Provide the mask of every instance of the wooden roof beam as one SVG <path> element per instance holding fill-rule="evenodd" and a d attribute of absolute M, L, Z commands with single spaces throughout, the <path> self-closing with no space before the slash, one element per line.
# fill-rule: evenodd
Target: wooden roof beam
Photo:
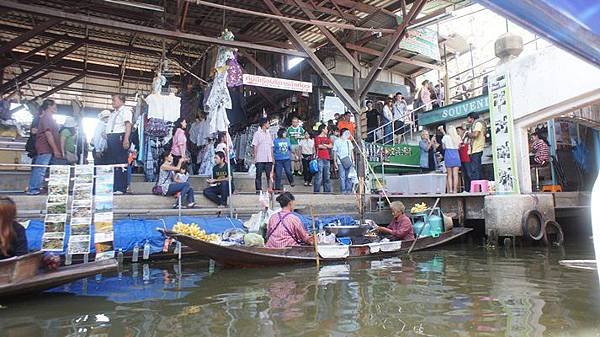
<path fill-rule="evenodd" d="M 439 70 L 440 68 L 438 65 L 432 64 L 396 55 L 392 55 L 390 59 L 395 61 L 414 65 L 432 70 Z M 344 44 L 348 49 L 356 51 L 360 53 L 375 56 L 379 56 L 383 55 L 383 52 L 373 49 L 356 45 L 349 43 Z"/>
<path fill-rule="evenodd" d="M 113 20 L 81 14 L 75 14 L 42 6 L 31 5 L 10 1 L 0 1 L 0 7 L 37 14 L 42 16 L 59 18 L 64 20 L 77 22 L 123 30 L 147 34 L 174 39 L 182 39 L 195 42 L 213 44 L 238 48 L 245 48 L 259 50 L 267 52 L 302 57 L 307 57 L 306 53 L 295 50 L 274 47 L 253 43 L 223 40 L 218 38 L 161 29 Z"/>
<path fill-rule="evenodd" d="M 48 20 L 35 26 L 31 29 L 10 41 L 0 46 L 0 55 L 4 54 L 10 51 L 14 48 L 26 42 L 37 35 L 43 32 L 49 28 L 61 22 L 61 19 L 52 19 Z"/>
<path fill-rule="evenodd" d="M 312 50 L 301 38 L 293 28 L 290 23 L 280 19 L 279 23 L 283 32 L 287 34 L 289 38 L 298 48 L 303 50 L 308 57 L 309 62 L 313 68 L 339 97 L 346 106 L 356 113 L 360 113 L 360 108 L 358 105 L 339 83 L 335 78 L 318 58 Z M 281 13 L 272 2 L 271 0 L 262 0 L 273 14 L 281 16 Z"/>
<path fill-rule="evenodd" d="M 61 40 L 61 38 L 56 37 L 58 38 L 54 38 L 47 42 L 35 48 L 24 54 L 18 56 L 18 57 L 8 60 L 4 63 L 0 65 L 0 69 L 3 69 L 14 64 L 21 62 L 25 60 L 43 50 L 51 46 L 57 42 Z"/>
<path fill-rule="evenodd" d="M 329 30 L 325 27 L 321 26 L 317 26 L 323 34 L 338 50 L 353 66 L 356 69 L 360 69 L 360 65 L 358 62 L 346 49 Z M 309 10 L 301 6 L 299 0 L 295 0 L 298 4 L 301 9 L 311 20 L 316 19 L 316 16 Z"/>
<path fill-rule="evenodd" d="M 393 55 L 398 49 L 398 45 L 402 38 L 404 37 L 411 22 L 418 14 L 425 4 L 427 0 L 415 0 L 409 12 L 402 22 L 398 27 L 381 55 L 375 61 L 365 80 L 364 84 L 360 90 L 360 94 L 356 97 L 361 99 L 365 97 L 373 83 L 381 72 L 385 67 Z"/>

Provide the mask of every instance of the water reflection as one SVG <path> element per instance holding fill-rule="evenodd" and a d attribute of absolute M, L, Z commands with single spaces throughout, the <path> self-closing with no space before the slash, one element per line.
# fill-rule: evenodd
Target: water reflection
<path fill-rule="evenodd" d="M 600 299 L 594 274 L 564 269 L 556 261 L 565 258 L 586 258 L 588 253 L 575 250 L 570 251 L 523 249 L 512 250 L 508 257 L 504 251 L 485 251 L 478 248 L 460 248 L 441 252 L 428 252 L 381 260 L 366 260 L 343 264 L 322 266 L 319 270 L 311 265 L 297 267 L 238 270 L 216 270 L 210 274 L 207 263 L 189 263 L 130 267 L 115 275 L 108 275 L 75 282 L 42 295 L 9 303 L 0 312 L 0 331 L 10 336 L 377 336 L 532 336 L 564 334 L 582 335 L 599 329 Z"/>

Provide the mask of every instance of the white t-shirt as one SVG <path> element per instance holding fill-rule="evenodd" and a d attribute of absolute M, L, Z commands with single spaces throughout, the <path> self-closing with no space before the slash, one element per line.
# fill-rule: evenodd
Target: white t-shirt
<path fill-rule="evenodd" d="M 300 144 L 302 154 L 309 155 L 313 155 L 314 153 L 314 140 L 309 138 L 310 139 L 301 139 L 299 142 L 299 146 Z"/>
<path fill-rule="evenodd" d="M 133 124 L 132 121 L 133 117 L 132 112 L 130 108 L 124 105 L 117 110 L 113 111 L 109 118 L 107 122 L 106 131 L 107 134 L 118 133 L 125 133 L 125 122 L 129 122 Z"/>
<path fill-rule="evenodd" d="M 161 119 L 167 121 L 174 122 L 179 118 L 180 114 L 180 97 L 173 95 L 162 95 L 154 93 L 147 96 L 145 100 L 148 105 L 148 118 L 154 118 Z"/>
<path fill-rule="evenodd" d="M 443 136 L 442 141 L 442 142 L 444 149 L 458 149 L 459 146 L 451 136 L 446 134 L 446 135 Z"/>

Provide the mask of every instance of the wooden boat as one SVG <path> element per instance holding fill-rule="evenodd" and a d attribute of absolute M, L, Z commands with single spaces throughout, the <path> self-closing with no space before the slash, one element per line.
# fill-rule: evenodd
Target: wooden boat
<path fill-rule="evenodd" d="M 200 240 L 189 236 L 166 230 L 160 229 L 165 235 L 175 238 L 192 249 L 226 267 L 255 267 L 275 265 L 283 265 L 316 262 L 316 254 L 313 246 L 300 246 L 283 248 L 279 249 L 237 246 L 224 246 Z M 391 251 L 378 251 L 368 244 L 360 245 L 350 245 L 347 257 L 333 258 L 319 258 L 323 262 L 336 262 L 364 258 L 378 258 L 396 256 L 403 252 L 407 252 L 412 244 L 413 240 L 395 242 L 399 247 Z M 428 249 L 438 246 L 460 237 L 470 232 L 472 228 L 456 227 L 435 237 L 425 237 L 417 239 L 413 251 Z"/>
<path fill-rule="evenodd" d="M 43 252 L 39 251 L 33 253 L 0 261 L 0 298 L 17 295 L 39 292 L 82 278 L 106 272 L 115 271 L 117 268 L 117 261 L 113 259 L 61 267 L 54 271 L 41 271 L 40 268 L 42 260 Z"/>

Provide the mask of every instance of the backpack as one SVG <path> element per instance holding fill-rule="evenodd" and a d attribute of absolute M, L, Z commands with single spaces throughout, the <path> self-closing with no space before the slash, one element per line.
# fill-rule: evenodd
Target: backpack
<path fill-rule="evenodd" d="M 25 149 L 27 153 L 28 157 L 33 158 L 37 155 L 37 152 L 35 147 L 36 141 L 36 135 L 32 134 L 28 139 L 25 145 Z"/>

